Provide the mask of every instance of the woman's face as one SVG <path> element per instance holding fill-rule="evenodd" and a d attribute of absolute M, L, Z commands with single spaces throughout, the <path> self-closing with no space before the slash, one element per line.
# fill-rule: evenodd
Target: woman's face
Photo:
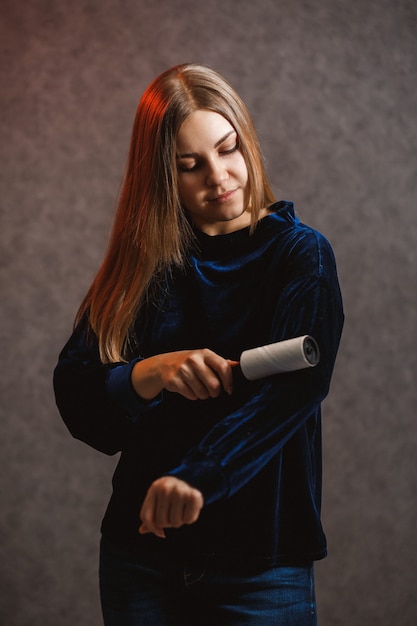
<path fill-rule="evenodd" d="M 188 117 L 180 128 L 177 139 L 176 150 L 177 154 L 178 186 L 180 199 L 195 226 L 200 230 L 210 235 L 225 234 L 250 225 L 251 217 L 246 205 L 246 191 L 248 179 L 247 167 L 239 148 L 237 133 L 228 121 L 220 114 L 207 110 L 197 110 Z"/>

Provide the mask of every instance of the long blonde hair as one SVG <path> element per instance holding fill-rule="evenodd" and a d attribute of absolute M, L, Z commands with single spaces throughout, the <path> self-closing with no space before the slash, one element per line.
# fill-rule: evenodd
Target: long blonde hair
<path fill-rule="evenodd" d="M 248 203 L 253 228 L 258 220 L 261 209 L 275 200 L 267 179 L 257 135 L 250 115 L 245 104 L 226 80 L 216 72 L 205 66 L 194 64 L 185 64 L 171 68 L 155 79 L 145 91 L 139 103 L 134 122 L 127 164 L 112 232 L 104 260 L 76 316 L 75 325 L 87 314 L 89 323 L 98 339 L 101 361 L 106 362 L 117 362 L 125 359 L 133 324 L 140 307 L 145 301 L 151 285 L 170 267 L 183 265 L 194 236 L 178 195 L 176 159 L 176 142 L 178 131 L 187 117 L 196 110 L 204 109 L 220 113 L 235 129 L 239 139 L 239 145 L 248 170 Z"/>

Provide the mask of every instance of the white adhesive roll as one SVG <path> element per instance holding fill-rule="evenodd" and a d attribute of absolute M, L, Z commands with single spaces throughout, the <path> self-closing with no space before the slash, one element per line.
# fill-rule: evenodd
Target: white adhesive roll
<path fill-rule="evenodd" d="M 318 346 L 315 340 L 310 335 L 307 335 L 290 339 L 247 350 L 241 354 L 240 365 L 244 377 L 250 380 L 255 380 L 275 374 L 311 367 L 313 367 L 318 364 L 320 356 Z"/>

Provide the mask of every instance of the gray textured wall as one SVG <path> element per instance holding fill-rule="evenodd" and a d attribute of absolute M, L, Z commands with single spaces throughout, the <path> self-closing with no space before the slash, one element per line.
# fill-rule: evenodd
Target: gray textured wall
<path fill-rule="evenodd" d="M 416 0 L 205 0 L 75 0 L 71 2 L 2 0 L 0 10 L 1 291 L 1 408 L 0 623 L 9 626 L 90 626 L 100 623 L 96 575 L 98 531 L 116 459 L 105 457 L 72 439 L 57 415 L 50 381 L 57 354 L 69 334 L 74 313 L 101 260 L 124 165 L 135 108 L 142 91 L 157 73 L 177 63 L 191 60 L 206 63 L 225 74 L 242 94 L 255 118 L 263 142 L 270 174 L 278 197 L 294 200 L 302 219 L 323 231 L 333 244 L 337 256 L 347 318 L 331 394 L 324 407 L 325 468 L 324 517 L 331 555 L 316 567 L 321 626 L 409 625 L 417 623 L 416 383 L 415 266 L 416 262 L 417 10 Z"/>

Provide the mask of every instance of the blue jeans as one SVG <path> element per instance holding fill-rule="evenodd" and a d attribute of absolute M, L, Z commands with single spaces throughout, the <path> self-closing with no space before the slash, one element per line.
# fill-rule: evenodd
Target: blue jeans
<path fill-rule="evenodd" d="M 244 625 L 259 626 L 313 626 L 317 625 L 314 585 L 313 565 L 290 567 L 277 567 L 265 570 L 245 571 L 240 567 L 233 568 L 216 565 L 209 560 L 187 564 L 181 564 L 156 558 L 140 559 L 102 539 L 100 555 L 100 593 L 105 626 L 240 626 Z"/>

